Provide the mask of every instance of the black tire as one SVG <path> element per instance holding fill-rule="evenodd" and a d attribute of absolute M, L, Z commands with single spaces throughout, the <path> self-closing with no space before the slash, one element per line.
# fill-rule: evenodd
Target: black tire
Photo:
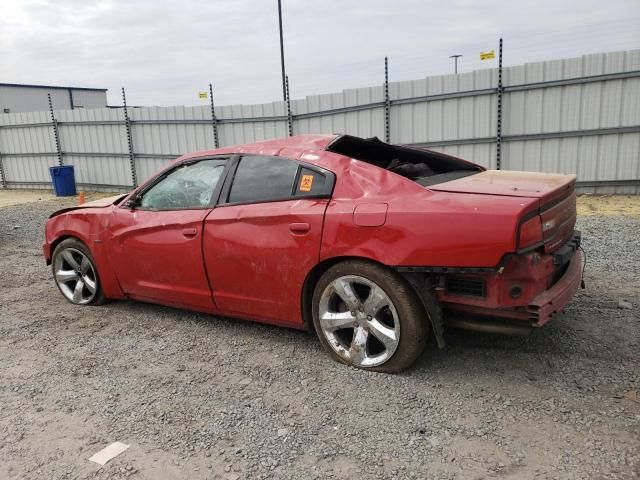
<path fill-rule="evenodd" d="M 54 281 L 60 292 L 66 300 L 75 305 L 84 306 L 96 306 L 104 304 L 106 301 L 99 276 L 98 270 L 90 250 L 83 242 L 75 238 L 68 238 L 59 243 L 54 250 L 51 263 L 52 273 L 54 277 Z M 63 253 L 68 250 L 82 252 L 90 263 L 95 283 L 95 292 L 89 301 L 85 303 L 78 303 L 69 298 L 58 281 L 56 281 L 56 265 L 59 258 Z"/>
<path fill-rule="evenodd" d="M 389 373 L 395 373 L 410 367 L 424 351 L 426 344 L 430 327 L 428 316 L 416 293 L 406 280 L 396 272 L 378 264 L 371 262 L 355 260 L 348 260 L 330 267 L 319 279 L 314 290 L 312 302 L 313 323 L 317 335 L 325 349 L 333 359 L 339 362 L 367 370 Z M 351 361 L 340 356 L 332 346 L 320 325 L 320 304 L 327 290 L 336 279 L 352 276 L 363 277 L 381 288 L 393 304 L 400 326 L 397 346 L 391 356 L 379 365 L 371 366 L 356 365 Z"/>

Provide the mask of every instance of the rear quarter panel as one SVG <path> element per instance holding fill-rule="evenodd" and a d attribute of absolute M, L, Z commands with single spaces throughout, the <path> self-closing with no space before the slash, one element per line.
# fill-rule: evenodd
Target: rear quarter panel
<path fill-rule="evenodd" d="M 431 191 L 408 179 L 379 168 L 351 159 L 351 165 L 338 173 L 333 197 L 327 208 L 321 251 L 321 260 L 334 257 L 349 256 L 369 258 L 387 265 L 400 266 L 473 267 L 494 267 L 499 263 L 504 254 L 515 250 L 515 240 L 518 222 L 524 213 L 537 206 L 537 199 L 521 198 L 496 195 L 469 194 Z M 357 206 L 385 202 L 388 206 L 385 224 L 379 226 L 355 226 L 352 215 Z"/>

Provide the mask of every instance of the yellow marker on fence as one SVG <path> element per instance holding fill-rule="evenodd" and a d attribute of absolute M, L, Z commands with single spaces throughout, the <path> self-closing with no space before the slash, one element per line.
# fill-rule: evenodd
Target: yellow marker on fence
<path fill-rule="evenodd" d="M 207 99 L 208 97 L 208 93 L 206 92 L 199 92 L 198 95 L 199 98 L 202 99 Z"/>
<path fill-rule="evenodd" d="M 480 60 L 484 60 L 493 59 L 495 58 L 495 54 L 494 50 L 492 50 L 488 52 L 480 52 Z"/>

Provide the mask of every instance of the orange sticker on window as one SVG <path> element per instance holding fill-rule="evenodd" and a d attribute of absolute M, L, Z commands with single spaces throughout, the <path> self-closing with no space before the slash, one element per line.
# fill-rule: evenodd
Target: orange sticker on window
<path fill-rule="evenodd" d="M 313 175 L 303 175 L 300 182 L 299 189 L 302 192 L 310 192 L 312 187 L 313 179 Z"/>

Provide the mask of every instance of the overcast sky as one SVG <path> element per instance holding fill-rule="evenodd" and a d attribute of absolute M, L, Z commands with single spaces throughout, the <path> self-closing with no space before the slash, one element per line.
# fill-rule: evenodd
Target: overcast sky
<path fill-rule="evenodd" d="M 130 105 L 195 105 L 208 102 L 197 97 L 213 81 L 216 104 L 268 102 L 282 97 L 276 0 L 135 0 L 0 0 L 0 82 L 84 86 L 109 88 L 109 104 L 120 104 L 120 87 L 125 85 Z M 389 56 L 391 80 L 407 80 L 454 71 L 450 54 L 462 54 L 460 72 L 496 66 L 497 60 L 480 62 L 479 52 L 497 48 L 500 35 L 505 39 L 504 65 L 608 51 L 640 48 L 640 0 L 529 1 L 415 0 L 282 0 L 286 64 L 293 98 L 383 83 L 383 56 Z"/>

